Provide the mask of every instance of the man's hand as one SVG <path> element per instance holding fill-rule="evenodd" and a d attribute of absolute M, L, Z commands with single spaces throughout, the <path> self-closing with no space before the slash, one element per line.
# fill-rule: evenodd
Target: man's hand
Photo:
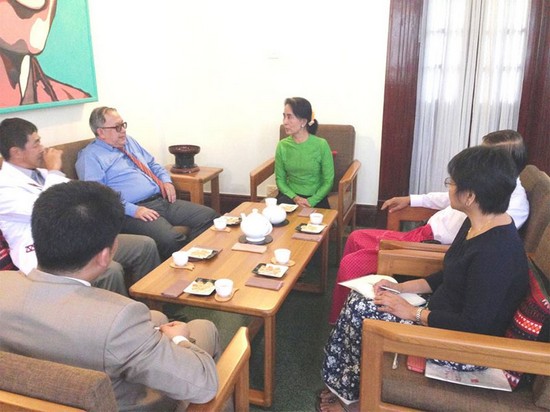
<path fill-rule="evenodd" d="M 299 196 L 295 196 L 293 199 L 296 204 L 302 207 L 307 208 L 311 207 L 307 199 Z"/>
<path fill-rule="evenodd" d="M 160 326 L 160 331 L 164 334 L 171 339 L 176 336 L 183 336 L 189 339 L 190 333 L 187 323 L 178 321 L 173 321 L 166 324 Z"/>
<path fill-rule="evenodd" d="M 139 219 L 145 221 L 153 221 L 157 219 L 158 219 L 159 215 L 157 211 L 141 206 L 139 206 L 135 213 L 134 218 Z"/>
<path fill-rule="evenodd" d="M 174 203 L 176 199 L 176 191 L 174 185 L 170 182 L 165 182 L 163 183 L 166 193 L 166 198 L 169 202 L 170 203 Z"/>
<path fill-rule="evenodd" d="M 389 207 L 389 213 L 391 213 L 402 209 L 410 205 L 410 197 L 408 196 L 404 196 L 402 197 L 394 197 L 385 201 L 380 209 L 384 210 Z"/>
<path fill-rule="evenodd" d="M 43 154 L 43 158 L 44 166 L 48 171 L 57 170 L 57 171 L 61 170 L 62 164 L 62 155 L 63 151 L 58 149 L 52 148 L 45 148 Z"/>

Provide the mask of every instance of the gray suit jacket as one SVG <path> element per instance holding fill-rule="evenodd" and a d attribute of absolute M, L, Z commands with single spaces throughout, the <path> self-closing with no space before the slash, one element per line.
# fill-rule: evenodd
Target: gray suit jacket
<path fill-rule="evenodd" d="M 171 340 L 155 329 L 151 319 L 150 310 L 143 304 L 117 294 L 93 287 L 88 287 L 75 280 L 34 270 L 26 277 L 21 272 L 5 271 L 0 277 L 0 312 L 2 320 L 0 331 L 0 350 L 106 372 L 110 377 L 120 410 L 166 410 L 175 408 L 174 399 L 200 403 L 206 402 L 215 396 L 218 384 L 215 363 L 211 356 L 195 345 L 174 345 Z"/>

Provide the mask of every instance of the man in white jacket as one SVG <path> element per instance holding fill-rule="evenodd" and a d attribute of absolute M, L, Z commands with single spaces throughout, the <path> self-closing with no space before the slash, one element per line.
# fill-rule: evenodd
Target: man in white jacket
<path fill-rule="evenodd" d="M 44 190 L 53 185 L 69 181 L 61 171 L 62 162 L 60 150 L 43 147 L 36 126 L 30 122 L 19 118 L 10 118 L 0 122 L 0 153 L 4 159 L 0 173 L 0 228 L 10 247 L 10 256 L 15 265 L 27 275 L 37 264 L 30 224 L 32 210 L 35 201 Z M 119 235 L 119 247 L 114 257 L 116 261 L 111 263 L 108 270 L 95 282 L 95 286 L 128 295 L 124 279 L 124 269 L 131 271 L 133 281 L 138 279 L 160 264 L 156 243 L 151 238 L 135 235 Z"/>

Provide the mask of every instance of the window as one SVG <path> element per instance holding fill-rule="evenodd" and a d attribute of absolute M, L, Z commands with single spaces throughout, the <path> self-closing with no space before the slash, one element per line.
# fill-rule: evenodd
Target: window
<path fill-rule="evenodd" d="M 464 148 L 479 144 L 486 133 L 501 129 L 517 129 L 525 60 L 530 0 L 427 0 L 424 2 L 422 39 L 418 79 L 417 102 L 410 181 L 410 193 L 423 193 L 444 189 L 442 183 L 446 174 L 446 166 L 451 157 Z"/>

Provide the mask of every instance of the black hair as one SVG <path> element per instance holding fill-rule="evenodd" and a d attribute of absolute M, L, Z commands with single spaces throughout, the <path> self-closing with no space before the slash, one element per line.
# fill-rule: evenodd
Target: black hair
<path fill-rule="evenodd" d="M 506 129 L 493 132 L 488 134 L 483 137 L 482 142 L 483 145 L 500 147 L 508 151 L 516 165 L 519 174 L 523 170 L 527 163 L 528 157 L 527 149 L 523 138 L 519 132 L 510 129 Z"/>
<path fill-rule="evenodd" d="M 318 122 L 315 118 L 311 124 L 313 113 L 312 108 L 310 102 L 304 98 L 298 97 L 286 98 L 284 105 L 289 105 L 292 109 L 295 116 L 301 119 L 306 119 L 306 128 L 309 133 L 315 135 L 317 131 L 318 127 Z"/>
<path fill-rule="evenodd" d="M 484 214 L 497 213 L 504 213 L 508 208 L 511 195 L 516 186 L 516 180 L 518 175 L 516 167 L 509 153 L 499 147 L 483 146 L 475 146 L 464 150 L 453 157 L 448 165 L 448 172 L 456 187 L 457 194 L 469 191 L 473 192 L 481 210 Z"/>
<path fill-rule="evenodd" d="M 124 211 L 119 194 L 99 183 L 76 180 L 55 185 L 43 192 L 34 204 L 31 221 L 32 234 L 39 268 L 52 273 L 67 273 L 81 269 L 98 253 L 106 247 L 112 247 L 115 239 L 121 229 L 124 217 Z"/>
<path fill-rule="evenodd" d="M 4 159 L 9 161 L 10 157 L 10 149 L 14 146 L 25 150 L 25 146 L 28 141 L 28 137 L 37 131 L 37 127 L 33 123 L 21 118 L 6 118 L 0 124 L 0 153 Z"/>

